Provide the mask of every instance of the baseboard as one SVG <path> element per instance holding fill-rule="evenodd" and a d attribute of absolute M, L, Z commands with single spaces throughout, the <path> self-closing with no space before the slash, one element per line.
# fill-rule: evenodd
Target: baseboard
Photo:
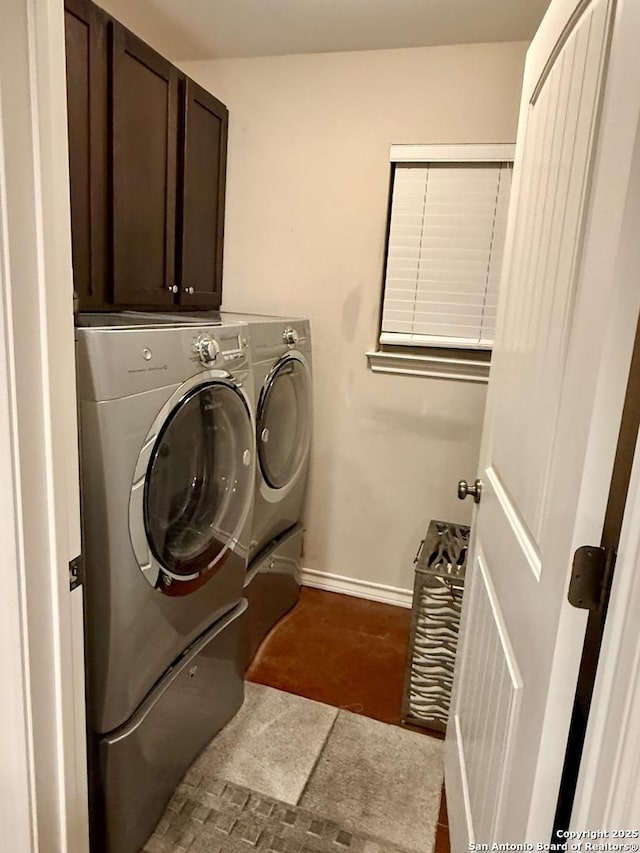
<path fill-rule="evenodd" d="M 412 591 L 404 589 L 342 576 L 303 567 L 300 572 L 300 582 L 305 586 L 348 595 L 408 608 L 412 606 Z"/>

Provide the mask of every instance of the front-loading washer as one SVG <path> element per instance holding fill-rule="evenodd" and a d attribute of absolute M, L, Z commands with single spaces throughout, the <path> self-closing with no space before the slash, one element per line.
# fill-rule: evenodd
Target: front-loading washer
<path fill-rule="evenodd" d="M 243 700 L 242 626 L 246 604 L 242 596 L 249 555 L 254 488 L 255 429 L 253 379 L 248 353 L 248 328 L 241 323 L 185 322 L 133 314 L 81 315 L 76 332 L 80 415 L 86 616 L 88 720 L 93 748 L 94 816 L 92 842 L 110 853 L 132 853 L 143 845 L 182 774 L 205 743 L 233 716 Z"/>

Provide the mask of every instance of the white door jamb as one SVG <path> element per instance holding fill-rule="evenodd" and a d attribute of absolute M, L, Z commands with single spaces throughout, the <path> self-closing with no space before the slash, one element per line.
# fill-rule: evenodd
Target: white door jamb
<path fill-rule="evenodd" d="M 0 456 L 5 474 L 0 483 L 0 531 L 6 575 L 0 605 L 2 633 L 0 673 L 10 698 L 0 713 L 0 743 L 9 761 L 2 766 L 2 840 L 13 852 L 82 853 L 88 850 L 83 663 L 82 590 L 69 591 L 68 562 L 80 553 L 79 491 L 70 231 L 63 0 L 4 0 L 0 6 L 0 244 Z"/>

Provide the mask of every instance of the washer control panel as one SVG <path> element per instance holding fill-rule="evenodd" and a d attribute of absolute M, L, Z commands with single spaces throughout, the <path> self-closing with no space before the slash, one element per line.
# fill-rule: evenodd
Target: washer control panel
<path fill-rule="evenodd" d="M 238 368 L 247 360 L 247 341 L 244 335 L 236 329 L 223 329 L 210 332 L 205 329 L 200 329 L 191 336 L 191 360 L 199 362 L 204 368 L 210 369 L 215 367 L 225 369 Z"/>
<path fill-rule="evenodd" d="M 223 333 L 221 336 L 220 343 L 224 361 L 231 366 L 235 363 L 241 362 L 245 359 L 246 355 L 245 351 L 247 346 L 247 342 L 245 338 L 235 333 L 232 335 L 228 336 Z"/>
<path fill-rule="evenodd" d="M 201 334 L 196 339 L 194 345 L 195 350 L 202 364 L 206 366 L 213 364 L 220 351 L 220 348 L 216 340 L 205 334 Z"/>

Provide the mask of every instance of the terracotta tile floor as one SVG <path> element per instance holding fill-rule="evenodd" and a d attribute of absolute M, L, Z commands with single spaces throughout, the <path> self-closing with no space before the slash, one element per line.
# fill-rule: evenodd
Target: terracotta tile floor
<path fill-rule="evenodd" d="M 401 724 L 401 706 L 408 647 L 411 613 L 408 609 L 303 587 L 299 603 L 270 633 L 261 646 L 246 675 L 247 680 L 269 686 L 396 725 Z M 436 837 L 435 853 L 450 853 L 448 823 L 444 789 Z"/>

